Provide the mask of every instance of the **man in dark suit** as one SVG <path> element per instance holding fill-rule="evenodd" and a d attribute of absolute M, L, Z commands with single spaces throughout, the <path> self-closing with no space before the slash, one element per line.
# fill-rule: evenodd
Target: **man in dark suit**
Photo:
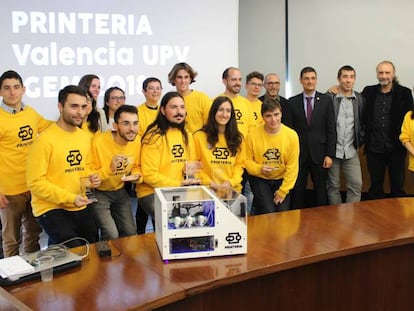
<path fill-rule="evenodd" d="M 284 122 L 296 131 L 299 137 L 300 146 L 299 169 L 298 177 L 295 185 L 292 208 L 300 208 L 309 207 L 310 204 L 305 204 L 305 198 L 308 174 L 310 173 L 316 197 L 316 205 L 327 205 L 327 199 L 326 185 L 327 175 L 327 170 L 332 166 L 332 160 L 335 155 L 336 141 L 335 116 L 332 101 L 330 97 L 316 91 L 317 75 L 315 69 L 311 67 L 306 67 L 301 70 L 300 77 L 300 82 L 303 87 L 303 92 L 289 99 L 289 103 L 287 111 L 288 116 Z"/>
<path fill-rule="evenodd" d="M 405 114 L 412 109 L 413 103 L 413 98 L 410 89 L 399 84 L 395 76 L 395 68 L 392 62 L 388 61 L 383 61 L 377 65 L 376 71 L 379 84 L 368 86 L 363 89 L 362 94 L 366 100 L 366 136 L 365 147 L 367 166 L 370 176 L 370 186 L 368 195 L 370 199 L 378 199 L 386 197 L 383 188 L 386 168 L 388 167 L 390 184 L 391 196 L 396 197 L 405 196 L 404 186 L 404 182 L 406 166 L 406 150 L 399 140 L 402 122 Z"/>

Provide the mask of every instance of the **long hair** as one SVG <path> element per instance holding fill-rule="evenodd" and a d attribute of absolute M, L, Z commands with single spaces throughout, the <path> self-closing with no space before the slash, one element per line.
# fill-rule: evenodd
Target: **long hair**
<path fill-rule="evenodd" d="M 178 71 L 183 70 L 187 72 L 190 76 L 191 80 L 190 84 L 194 82 L 197 75 L 198 74 L 189 64 L 182 62 L 183 63 L 179 63 L 175 64 L 171 70 L 168 75 L 168 81 L 171 85 L 175 86 L 175 80 L 178 73 Z"/>
<path fill-rule="evenodd" d="M 109 107 L 108 103 L 110 99 L 110 94 L 111 96 L 112 91 L 117 90 L 121 91 L 123 94 L 124 97 L 125 95 L 125 91 L 120 88 L 116 86 L 115 87 L 111 87 L 106 90 L 104 94 L 104 105 L 103 109 L 105 113 L 105 117 L 107 122 L 109 122 Z"/>
<path fill-rule="evenodd" d="M 84 75 L 80 80 L 78 84 L 78 86 L 82 88 L 89 96 L 91 100 L 92 106 L 92 110 L 90 114 L 88 115 L 87 119 L 88 123 L 88 127 L 91 132 L 95 133 L 101 129 L 100 113 L 97 110 L 97 103 L 90 92 L 89 89 L 93 79 L 98 79 L 99 81 L 99 77 L 93 74 L 87 74 L 89 75 Z"/>
<path fill-rule="evenodd" d="M 168 129 L 173 126 L 170 122 L 161 111 L 161 107 L 165 107 L 171 99 L 178 97 L 184 100 L 182 96 L 177 92 L 169 92 L 165 94 L 161 100 L 160 107 L 160 111 L 159 109 L 156 119 L 148 127 L 143 136 L 141 142 L 149 144 L 157 134 L 160 137 L 166 135 Z M 185 122 L 181 122 L 183 123 L 174 126 L 180 130 L 184 138 L 185 145 L 188 145 L 188 135 L 185 129 Z"/>
<path fill-rule="evenodd" d="M 97 104 L 92 95 L 88 90 L 87 92 L 92 104 L 92 109 L 90 113 L 87 118 L 88 124 L 88 128 L 91 132 L 95 133 L 99 131 L 101 128 L 100 114 L 99 113 L 97 110 Z"/>
<path fill-rule="evenodd" d="M 88 91 L 90 87 L 93 80 L 94 79 L 98 79 L 99 81 L 99 77 L 97 75 L 93 74 L 88 74 L 83 76 L 82 76 L 78 84 L 78 86 L 82 87 L 84 90 Z"/>
<path fill-rule="evenodd" d="M 205 132 L 207 137 L 207 141 L 211 146 L 215 146 L 217 144 L 219 137 L 219 133 L 218 129 L 219 127 L 215 118 L 217 112 L 221 105 L 226 102 L 229 102 L 231 106 L 231 115 L 229 120 L 225 127 L 224 135 L 226 140 L 227 146 L 230 151 L 232 156 L 235 156 L 240 149 L 241 144 L 243 139 L 243 135 L 241 133 L 238 129 L 236 119 L 234 108 L 231 99 L 225 96 L 220 96 L 215 98 L 211 106 L 209 113 L 207 122 L 201 130 Z"/>

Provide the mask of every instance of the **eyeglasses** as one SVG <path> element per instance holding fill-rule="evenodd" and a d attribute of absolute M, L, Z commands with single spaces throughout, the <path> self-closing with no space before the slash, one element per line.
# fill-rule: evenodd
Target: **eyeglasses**
<path fill-rule="evenodd" d="M 254 87 L 263 87 L 263 84 L 259 83 L 257 83 L 249 82 L 248 85 L 250 85 Z"/>
<path fill-rule="evenodd" d="M 145 89 L 148 91 L 161 91 L 162 89 L 162 87 L 159 87 L 149 86 Z"/>
<path fill-rule="evenodd" d="M 119 101 L 123 101 L 127 98 L 124 96 L 113 96 L 109 98 L 111 99 L 109 100 Z"/>

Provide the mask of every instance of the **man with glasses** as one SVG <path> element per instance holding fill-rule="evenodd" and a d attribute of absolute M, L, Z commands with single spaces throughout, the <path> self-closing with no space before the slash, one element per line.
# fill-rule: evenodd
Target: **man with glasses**
<path fill-rule="evenodd" d="M 280 80 L 279 76 L 275 73 L 268 73 L 265 77 L 264 82 L 264 86 L 266 90 L 266 93 L 262 96 L 258 97 L 263 103 L 266 98 L 277 100 L 280 104 L 282 109 L 285 113 L 282 114 L 282 122 L 284 123 L 287 116 L 286 110 L 288 106 L 288 100 L 285 98 L 279 95 L 280 87 Z"/>
<path fill-rule="evenodd" d="M 159 101 L 161 96 L 162 90 L 162 86 L 161 81 L 157 78 L 153 77 L 149 77 L 143 81 L 142 91 L 146 99 L 146 101 L 138 106 L 139 126 L 138 135 L 143 136 L 147 129 L 150 124 L 155 121 L 159 110 Z M 136 220 L 137 234 L 143 234 L 146 232 L 146 228 L 148 220 L 148 215 L 142 208 L 138 203 L 135 216 Z"/>
<path fill-rule="evenodd" d="M 246 76 L 246 86 L 245 84 L 246 92 L 246 97 L 251 105 L 251 107 L 253 114 L 253 122 L 258 126 L 263 123 L 263 120 L 261 114 L 262 101 L 259 98 L 263 85 L 264 75 L 257 71 L 253 71 Z"/>
<path fill-rule="evenodd" d="M 136 233 L 135 222 L 132 215 L 131 209 L 131 205 L 128 193 L 124 188 L 124 182 L 142 182 L 139 160 L 141 145 L 141 138 L 138 134 L 138 116 L 136 107 L 129 105 L 122 105 L 115 111 L 114 118 L 114 131 L 100 133 L 95 136 L 92 142 L 91 153 L 91 170 L 99 174 L 102 183 L 96 189 L 95 194 L 97 201 L 91 205 L 92 214 L 96 224 L 100 230 L 100 240 L 108 240 L 120 237 L 133 235 Z"/>
<path fill-rule="evenodd" d="M 250 105 L 253 115 L 253 122 L 255 126 L 259 126 L 264 123 L 261 112 L 262 106 L 262 101 L 258 98 L 262 90 L 263 86 L 264 75 L 257 71 L 253 71 L 246 76 L 246 86 L 245 84 L 246 92 L 246 97 Z M 245 179 L 247 174 L 245 170 L 244 176 L 244 180 L 243 193 L 246 196 L 248 205 L 248 212 L 251 213 L 253 206 L 253 199 L 254 199 L 250 184 L 248 180 L 246 182 Z"/>
<path fill-rule="evenodd" d="M 202 128 L 207 121 L 211 103 L 211 99 L 204 93 L 191 89 L 190 86 L 195 80 L 198 73 L 189 65 L 186 63 L 176 63 L 167 76 L 170 84 L 176 87 L 176 91 L 184 98 L 187 115 L 185 120 L 186 124 L 186 129 L 193 133 Z"/>

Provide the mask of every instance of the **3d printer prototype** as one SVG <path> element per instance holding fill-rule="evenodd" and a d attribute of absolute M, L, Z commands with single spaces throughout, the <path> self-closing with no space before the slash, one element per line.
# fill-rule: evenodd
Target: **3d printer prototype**
<path fill-rule="evenodd" d="M 210 188 L 203 186 L 191 186 L 193 187 L 155 188 L 155 231 L 157 244 L 163 260 L 242 254 L 247 253 L 247 237 L 246 198 L 235 191 L 231 191 L 221 198 Z"/>

